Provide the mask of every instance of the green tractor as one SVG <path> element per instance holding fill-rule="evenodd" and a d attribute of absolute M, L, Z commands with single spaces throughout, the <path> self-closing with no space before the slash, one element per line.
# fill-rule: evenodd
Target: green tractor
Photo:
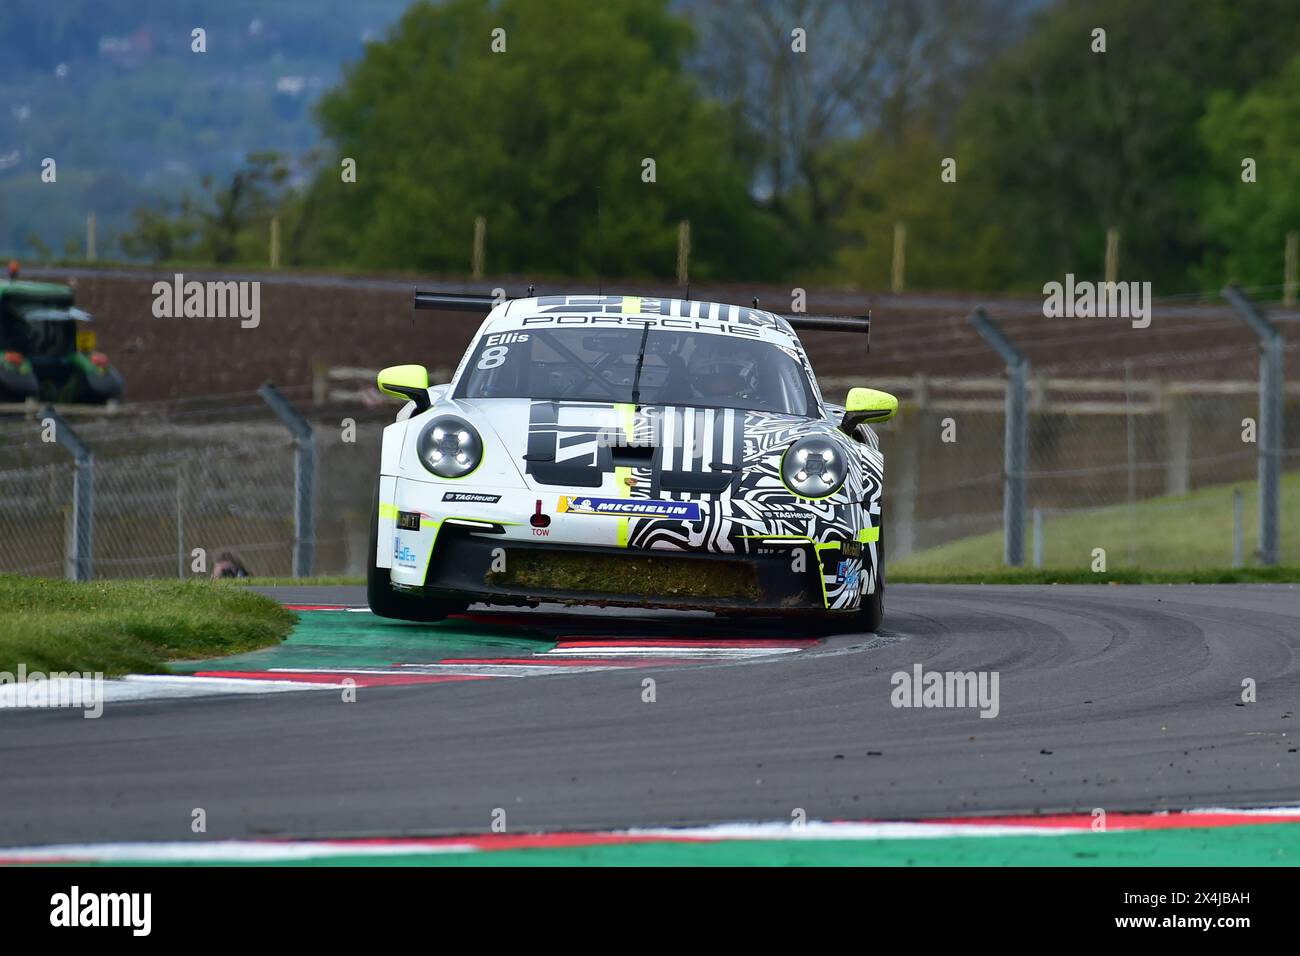
<path fill-rule="evenodd" d="M 95 334 L 90 327 L 92 316 L 74 305 L 73 290 L 67 285 L 17 280 L 17 264 L 10 263 L 8 284 L 0 283 L 0 401 L 22 401 L 29 397 L 65 403 L 103 403 L 121 396 L 125 384 L 120 373 L 110 364 L 106 355 L 95 350 Z"/>

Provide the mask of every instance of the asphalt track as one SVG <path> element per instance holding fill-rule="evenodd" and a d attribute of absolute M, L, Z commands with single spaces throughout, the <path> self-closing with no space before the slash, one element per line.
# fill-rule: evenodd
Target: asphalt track
<path fill-rule="evenodd" d="M 969 814 L 1296 805 L 1300 800 L 1300 587 L 1296 586 L 978 587 L 894 585 L 881 635 L 838 635 L 814 649 L 769 659 L 523 679 L 362 688 L 351 705 L 328 691 L 117 704 L 96 721 L 64 709 L 0 714 L 0 844 L 191 838 L 192 811 L 206 810 L 207 838 L 429 834 L 487 831 L 500 807 L 512 831 L 691 824 L 744 820 L 790 821 L 797 808 L 811 819 L 909 819 Z M 973 709 L 904 709 L 891 706 L 892 674 L 920 663 L 926 670 L 995 671 L 1000 675 L 1000 714 L 985 720 Z M 298 602 L 356 603 L 357 589 L 292 589 Z M 627 617 L 587 611 L 609 633 Z M 1242 681 L 1256 681 L 1257 703 L 1242 703 Z M 656 702 L 641 700 L 646 676 L 656 678 Z"/>

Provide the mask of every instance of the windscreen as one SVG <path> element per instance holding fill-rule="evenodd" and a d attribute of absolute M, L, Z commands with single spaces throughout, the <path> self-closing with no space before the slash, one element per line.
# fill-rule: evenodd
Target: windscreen
<path fill-rule="evenodd" d="M 7 296 L 0 309 L 0 344 L 30 357 L 63 356 L 76 350 L 76 334 L 78 325 L 66 304 L 24 301 Z"/>
<path fill-rule="evenodd" d="M 629 329 L 595 331 L 575 328 L 493 333 L 482 337 L 464 372 L 456 392 L 456 398 L 527 398 L 541 400 L 680 405 L 744 409 L 813 417 L 814 399 L 804 368 L 794 352 L 766 342 L 707 332 Z"/>

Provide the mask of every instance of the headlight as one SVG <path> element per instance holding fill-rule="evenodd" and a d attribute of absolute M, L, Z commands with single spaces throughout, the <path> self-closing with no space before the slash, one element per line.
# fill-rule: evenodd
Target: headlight
<path fill-rule="evenodd" d="M 844 457 L 831 439 L 820 437 L 809 437 L 798 440 L 787 449 L 781 461 L 782 478 L 787 487 L 803 498 L 823 498 L 831 495 L 840 488 L 846 477 L 846 469 Z"/>
<path fill-rule="evenodd" d="M 425 427 L 418 440 L 417 452 L 424 466 L 434 474 L 444 478 L 462 478 L 474 471 L 481 462 L 483 451 L 482 439 L 476 429 L 467 421 L 459 417 L 447 415 L 436 418 Z"/>

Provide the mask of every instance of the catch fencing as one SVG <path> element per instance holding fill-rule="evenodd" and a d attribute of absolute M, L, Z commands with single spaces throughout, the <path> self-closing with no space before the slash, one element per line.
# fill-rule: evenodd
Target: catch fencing
<path fill-rule="evenodd" d="M 1295 357 L 1296 344 L 1261 341 L 1244 323 L 1208 352 L 1179 350 L 1177 336 L 1166 331 L 1160 350 L 1103 364 L 1072 362 L 1070 348 L 1055 348 L 1052 358 L 1000 376 L 951 374 L 872 378 L 867 360 L 862 375 L 822 377 L 823 390 L 830 401 L 842 401 L 848 388 L 863 384 L 898 394 L 901 414 L 877 428 L 886 457 L 885 546 L 891 569 L 944 573 L 986 570 L 1007 562 L 1061 569 L 1096 567 L 1099 550 L 1105 568 L 1179 568 L 1273 563 L 1300 565 L 1300 382 L 1287 386 L 1275 372 Z M 0 572 L 76 578 L 207 577 L 223 562 L 256 576 L 363 575 L 367 564 L 369 520 L 383 428 L 398 408 L 373 388 L 374 369 L 324 368 L 314 386 L 111 409 L 18 407 L 0 415 Z M 444 377 L 458 356 L 432 355 L 426 363 Z M 1261 358 L 1276 363 L 1261 386 Z M 1273 480 L 1277 505 L 1268 501 Z"/>
<path fill-rule="evenodd" d="M 1201 337 L 1195 350 L 1179 350 L 1176 336 L 1151 353 L 1125 348 L 1114 361 L 1076 360 L 1067 345 L 1054 347 L 1050 364 L 1038 369 L 1025 355 L 1034 342 L 1016 342 L 980 309 L 970 317 L 1008 366 L 1003 377 L 923 376 L 869 380 L 865 383 L 899 395 L 901 415 L 879 428 L 886 459 L 886 552 L 894 567 L 941 574 L 1021 564 L 1058 569 L 1165 568 L 1300 564 L 1300 384 L 1286 385 L 1283 372 L 1298 345 L 1286 343 L 1280 323 L 1257 324 L 1262 311 L 1238 292 L 1235 305 L 1255 314 L 1207 350 Z M 839 379 L 823 384 L 829 393 L 861 382 Z M 1118 323 L 1114 335 L 1130 334 Z"/>
<path fill-rule="evenodd" d="M 0 572 L 76 578 L 208 577 L 220 561 L 232 562 L 256 577 L 364 573 L 371 496 L 378 467 L 381 425 L 392 420 L 392 409 L 338 408 L 310 403 L 310 388 L 283 396 L 292 409 L 307 409 L 310 437 L 290 429 L 263 397 L 247 395 L 113 411 L 32 407 L 0 423 Z M 80 467 L 59 440 L 61 430 L 72 434 L 89 452 L 90 468 Z M 90 506 L 78 511 L 74 483 L 89 484 Z"/>

